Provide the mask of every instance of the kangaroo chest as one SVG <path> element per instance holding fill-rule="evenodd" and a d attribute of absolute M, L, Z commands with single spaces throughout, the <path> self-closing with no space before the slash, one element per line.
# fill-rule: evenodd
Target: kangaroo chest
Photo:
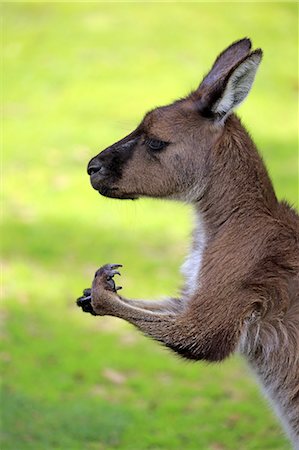
<path fill-rule="evenodd" d="M 196 226 L 193 235 L 193 240 L 190 252 L 186 259 L 181 268 L 182 273 L 185 278 L 185 285 L 184 290 L 188 296 L 192 296 L 199 286 L 200 280 L 200 272 L 202 263 L 203 253 L 206 246 L 206 234 L 202 220 L 198 217 L 196 221 Z"/>

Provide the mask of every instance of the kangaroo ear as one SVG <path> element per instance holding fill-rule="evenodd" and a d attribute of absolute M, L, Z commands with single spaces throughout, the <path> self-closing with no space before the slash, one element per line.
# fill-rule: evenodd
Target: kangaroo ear
<path fill-rule="evenodd" d="M 198 109 L 202 115 L 219 120 L 224 118 L 228 115 L 245 99 L 249 92 L 253 83 L 257 69 L 262 59 L 262 51 L 259 49 L 249 54 L 250 49 L 249 40 L 245 39 L 233 44 L 218 57 L 211 70 L 195 92 L 191 96 L 196 103 Z"/>
<path fill-rule="evenodd" d="M 223 93 L 215 103 L 211 107 L 211 111 L 219 118 L 223 118 L 232 112 L 247 96 L 252 86 L 257 70 L 262 58 L 262 51 L 259 49 L 252 53 L 228 76 Z"/>
<path fill-rule="evenodd" d="M 219 55 L 213 65 L 212 68 L 202 81 L 197 91 L 206 89 L 221 79 L 226 77 L 229 72 L 247 56 L 249 55 L 251 48 L 251 42 L 248 38 L 244 38 L 244 39 L 234 42 Z"/>

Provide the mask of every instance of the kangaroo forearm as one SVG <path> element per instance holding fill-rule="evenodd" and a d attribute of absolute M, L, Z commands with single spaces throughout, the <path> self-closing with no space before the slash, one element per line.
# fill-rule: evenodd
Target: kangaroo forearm
<path fill-rule="evenodd" d="M 105 315 L 110 315 L 116 317 L 121 318 L 135 325 L 139 322 L 159 322 L 163 318 L 168 317 L 168 319 L 176 316 L 176 311 L 171 312 L 162 307 L 162 302 L 149 301 L 145 300 L 133 300 L 118 296 L 114 295 L 114 293 L 110 294 L 109 308 L 107 310 Z M 149 303 L 155 304 L 156 307 L 150 308 L 151 307 L 146 308 L 148 302 Z"/>
<path fill-rule="evenodd" d="M 133 325 L 146 335 L 170 347 L 174 346 L 174 347 L 178 348 L 182 336 L 180 332 L 180 325 L 179 325 L 181 318 L 177 313 L 167 311 L 167 313 L 159 311 L 152 311 L 133 306 L 136 304 L 141 303 L 146 303 L 146 301 L 140 302 L 122 298 L 114 298 L 110 305 L 110 311 L 106 312 L 109 315 L 120 318 L 125 320 Z"/>
<path fill-rule="evenodd" d="M 185 304 L 183 308 L 169 310 L 169 304 L 173 305 L 172 300 L 168 299 L 164 303 L 168 308 L 160 310 L 149 310 L 142 307 L 147 302 L 126 299 L 119 296 L 113 280 L 114 275 L 118 274 L 117 265 L 108 264 L 97 270 L 91 288 L 84 292 L 89 295 L 79 300 L 79 304 L 86 311 L 96 315 L 109 315 L 124 319 L 138 328 L 141 332 L 165 345 L 188 359 L 216 361 L 222 360 L 235 350 L 239 342 L 242 329 L 250 311 L 249 299 L 242 292 L 230 293 L 230 303 L 224 310 L 223 305 L 224 297 L 213 290 L 200 289 L 192 298 L 186 301 L 184 296 L 178 301 L 179 305 Z M 158 302 L 159 308 L 162 302 Z"/>
<path fill-rule="evenodd" d="M 150 311 L 136 307 L 129 303 L 131 300 L 120 298 L 112 294 L 106 314 L 124 319 L 135 326 L 146 335 L 160 342 L 182 356 L 191 359 L 199 360 L 203 359 L 211 361 L 218 361 L 223 359 L 235 350 L 239 337 L 239 331 L 237 326 L 233 322 L 228 327 L 226 323 L 211 323 L 210 319 L 206 317 L 204 311 L 202 311 L 202 317 L 193 317 L 190 311 L 170 312 Z M 183 299 L 179 302 L 183 303 Z"/>
<path fill-rule="evenodd" d="M 178 312 L 184 309 L 184 305 L 187 303 L 183 299 L 175 298 L 167 298 L 160 300 L 155 301 L 151 300 L 144 300 L 128 299 L 121 297 L 122 300 L 129 305 L 146 310 L 156 312 L 154 311 L 158 311 L 169 314 L 171 312 Z"/>

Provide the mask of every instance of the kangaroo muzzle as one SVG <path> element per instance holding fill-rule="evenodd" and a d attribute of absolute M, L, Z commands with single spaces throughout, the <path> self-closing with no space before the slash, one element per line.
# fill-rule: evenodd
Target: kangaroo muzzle
<path fill-rule="evenodd" d="M 138 137 L 132 137 L 133 133 L 120 141 L 112 145 L 90 160 L 87 167 L 87 172 L 90 177 L 90 181 L 93 188 L 103 195 L 108 197 L 126 199 L 137 198 L 134 196 L 125 194 L 120 191 L 117 186 L 118 182 L 121 180 L 124 168 L 127 162 L 132 158 L 135 146 L 138 140 Z"/>

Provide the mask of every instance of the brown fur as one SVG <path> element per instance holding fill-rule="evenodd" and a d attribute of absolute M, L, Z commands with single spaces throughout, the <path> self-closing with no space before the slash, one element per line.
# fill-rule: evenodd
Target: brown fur
<path fill-rule="evenodd" d="M 244 39 L 232 45 L 218 57 L 212 69 L 195 92 L 186 98 L 148 113 L 135 131 L 91 160 L 89 170 L 93 187 L 105 195 L 118 198 L 159 197 L 181 200 L 192 204 L 196 212 L 198 224 L 194 232 L 194 240 L 187 269 L 187 277 L 181 298 L 155 302 L 128 300 L 119 296 L 116 291 L 109 288 L 102 277 L 96 276 L 91 293 L 91 305 L 96 314 L 120 317 L 133 324 L 147 335 L 157 340 L 186 358 L 197 360 L 221 361 L 237 349 L 246 357 L 271 400 L 296 448 L 299 448 L 299 230 L 298 216 L 287 204 L 278 202 L 265 167 L 250 137 L 239 120 L 231 111 L 248 93 L 262 54 L 260 50 L 250 53 L 250 40 Z M 147 143 L 150 138 L 168 143 L 162 150 L 152 151 Z"/>

